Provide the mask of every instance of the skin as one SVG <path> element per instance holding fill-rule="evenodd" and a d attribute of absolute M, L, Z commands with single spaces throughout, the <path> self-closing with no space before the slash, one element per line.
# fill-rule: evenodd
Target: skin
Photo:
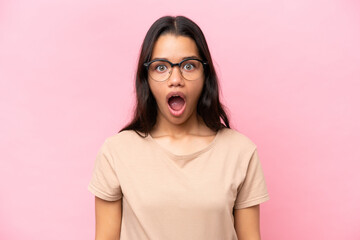
<path fill-rule="evenodd" d="M 260 229 L 260 205 L 256 205 L 254 206 L 242 209 L 235 209 L 234 212 L 234 225 L 237 236 L 239 240 L 261 240 Z"/>
<path fill-rule="evenodd" d="M 95 240 L 119 240 L 120 237 L 122 212 L 122 199 L 115 201 L 107 201 L 99 198 L 95 196 L 95 218 L 96 222 L 95 235 Z"/>
<path fill-rule="evenodd" d="M 183 78 L 178 67 L 174 67 L 171 75 L 167 81 L 161 82 L 157 82 L 148 77 L 150 89 L 156 99 L 158 110 L 157 122 L 154 128 L 150 133 L 153 138 L 162 146 L 175 154 L 187 154 L 202 149 L 212 141 L 216 134 L 204 124 L 203 120 L 198 116 L 196 111 L 197 103 L 201 93 L 204 83 L 204 74 L 198 79 L 193 81 L 189 81 Z M 159 37 L 154 46 L 152 54 L 152 59 L 159 58 L 164 58 L 174 63 L 179 62 L 187 57 L 196 57 L 200 59 L 197 47 L 194 41 L 188 37 L 167 34 Z M 180 116 L 176 117 L 171 114 L 168 108 L 168 103 L 166 99 L 167 94 L 174 91 L 180 91 L 186 95 L 186 107 L 184 113 Z"/>
<path fill-rule="evenodd" d="M 150 88 L 156 100 L 158 108 L 158 113 L 156 125 L 150 133 L 153 139 L 166 149 L 175 154 L 189 154 L 204 148 L 214 139 L 216 133 L 206 126 L 200 116 L 197 115 L 196 108 L 204 83 L 204 75 L 194 81 L 189 81 L 183 78 L 178 67 L 174 67 L 171 76 L 167 81 L 159 82 L 149 79 Z M 95 197 L 96 227 L 96 240 L 112 240 L 119 239 L 121 229 L 122 207 L 122 200 L 111 202 Z M 157 58 L 164 58 L 174 63 L 180 62 L 184 57 L 196 56 L 200 59 L 195 42 L 191 38 L 167 34 L 159 37 L 154 46 L 152 54 L 152 59 Z M 260 240 L 259 205 L 247 208 L 234 210 L 234 227 L 239 240 Z M 176 117 L 171 114 L 167 106 L 166 95 L 173 91 L 180 91 L 184 93 L 186 97 L 186 108 L 184 112 L 181 116 Z"/>

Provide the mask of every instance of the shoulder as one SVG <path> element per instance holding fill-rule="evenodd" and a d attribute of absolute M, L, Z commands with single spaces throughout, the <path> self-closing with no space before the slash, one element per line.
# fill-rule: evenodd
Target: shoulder
<path fill-rule="evenodd" d="M 248 137 L 242 133 L 237 130 L 228 128 L 223 128 L 225 129 L 219 130 L 221 131 L 223 143 L 229 146 L 230 147 L 239 148 L 251 151 L 254 151 L 257 147 L 255 143 Z"/>
<path fill-rule="evenodd" d="M 140 136 L 139 134 L 132 130 L 124 130 L 114 135 L 110 136 L 105 139 L 104 145 L 105 145 L 109 148 L 118 148 L 122 146 L 126 147 L 127 146 L 132 146 L 140 144 L 144 141 L 145 138 Z"/>

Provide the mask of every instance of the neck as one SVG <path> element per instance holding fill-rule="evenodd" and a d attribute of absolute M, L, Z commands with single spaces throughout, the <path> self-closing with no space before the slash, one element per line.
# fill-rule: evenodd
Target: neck
<path fill-rule="evenodd" d="M 157 121 L 152 131 L 151 132 L 152 137 L 169 136 L 176 138 L 177 138 L 188 135 L 205 135 L 209 134 L 209 129 L 208 128 L 203 121 L 201 117 L 194 113 L 191 117 L 184 122 L 180 124 L 175 124 L 160 116 L 158 116 Z"/>

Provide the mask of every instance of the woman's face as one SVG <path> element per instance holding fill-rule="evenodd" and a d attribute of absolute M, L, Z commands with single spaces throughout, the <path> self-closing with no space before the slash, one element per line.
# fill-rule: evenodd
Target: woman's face
<path fill-rule="evenodd" d="M 196 113 L 197 103 L 199 98 L 204 84 L 204 74 L 202 70 L 201 73 L 195 80 L 186 80 L 182 75 L 178 66 L 173 66 L 171 75 L 166 81 L 160 82 L 155 81 L 149 75 L 148 78 L 150 89 L 156 100 L 158 109 L 158 121 L 162 121 L 164 120 L 169 123 L 178 125 L 185 123 L 190 119 L 196 117 L 197 111 Z M 158 59 L 165 59 L 173 63 L 178 63 L 187 58 L 195 58 L 200 59 L 197 47 L 193 39 L 182 36 L 177 36 L 170 34 L 166 34 L 159 37 L 154 46 L 151 60 Z M 192 65 L 182 65 L 183 71 L 192 69 Z M 164 66 L 157 65 L 157 70 L 161 71 L 165 70 Z"/>

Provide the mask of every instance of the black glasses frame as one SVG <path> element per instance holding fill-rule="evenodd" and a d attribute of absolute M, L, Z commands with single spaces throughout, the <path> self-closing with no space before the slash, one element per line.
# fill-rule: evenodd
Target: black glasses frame
<path fill-rule="evenodd" d="M 204 70 L 205 68 L 205 67 L 208 63 L 200 59 L 194 58 L 187 58 L 178 63 L 173 63 L 166 59 L 157 59 L 147 62 L 143 64 L 146 68 L 148 71 L 150 64 L 152 64 L 154 62 L 161 61 L 166 62 L 170 64 L 173 69 L 174 66 L 178 66 L 180 69 L 181 64 L 186 61 L 190 60 L 194 60 L 198 61 L 202 63 Z"/>

